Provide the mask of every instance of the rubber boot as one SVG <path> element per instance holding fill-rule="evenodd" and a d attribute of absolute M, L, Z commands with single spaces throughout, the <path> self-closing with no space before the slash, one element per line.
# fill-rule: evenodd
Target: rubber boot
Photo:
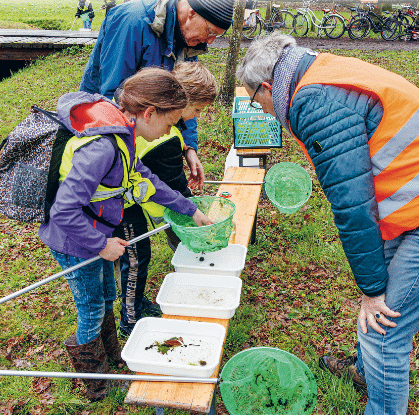
<path fill-rule="evenodd" d="M 73 366 L 77 372 L 86 373 L 109 373 L 109 366 L 107 356 L 103 344 L 101 336 L 99 336 L 94 340 L 86 344 L 81 345 L 77 345 L 76 335 L 71 335 L 64 343 L 67 351 L 72 361 Z M 92 379 L 81 379 L 87 388 L 87 397 L 92 401 L 102 400 L 108 393 L 108 380 Z"/>
<path fill-rule="evenodd" d="M 101 327 L 101 336 L 103 343 L 105 351 L 109 359 L 111 359 L 116 365 L 125 364 L 121 356 L 121 347 L 118 340 L 114 314 L 112 310 L 111 312 L 104 316 L 104 320 Z"/>

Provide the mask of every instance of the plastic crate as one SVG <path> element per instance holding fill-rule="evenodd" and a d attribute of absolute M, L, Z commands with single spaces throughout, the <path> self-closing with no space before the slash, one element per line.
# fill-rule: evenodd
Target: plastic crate
<path fill-rule="evenodd" d="M 195 253 L 188 250 L 184 244 L 180 243 L 177 248 L 172 258 L 171 262 L 174 267 L 176 272 L 219 275 L 223 275 L 239 277 L 245 265 L 245 261 L 247 252 L 247 247 L 239 244 L 228 244 L 227 247 L 215 252 Z"/>
<path fill-rule="evenodd" d="M 232 116 L 233 118 L 234 144 L 234 148 L 275 148 L 282 147 L 282 129 L 280 123 L 272 115 L 264 113 L 262 109 L 257 109 L 250 106 L 250 97 L 235 97 Z"/>
<path fill-rule="evenodd" d="M 160 318 L 147 317 L 141 319 L 137 322 L 124 347 L 121 354 L 122 358 L 126 362 L 129 369 L 136 372 L 142 372 L 154 374 L 193 377 L 210 377 L 218 366 L 221 355 L 226 331 L 222 325 L 215 323 L 189 321 Z M 202 346 L 201 350 L 190 345 L 170 351 L 165 355 L 157 353 L 149 354 L 150 346 L 156 341 L 162 343 L 174 337 L 181 337 L 185 341 Z M 196 362 L 205 361 L 205 366 Z"/>
<path fill-rule="evenodd" d="M 178 273 L 177 272 L 166 275 L 159 291 L 156 301 L 160 306 L 163 313 L 169 315 L 203 317 L 225 319 L 229 319 L 233 317 L 240 302 L 242 283 L 241 279 L 233 276 L 185 273 Z"/>

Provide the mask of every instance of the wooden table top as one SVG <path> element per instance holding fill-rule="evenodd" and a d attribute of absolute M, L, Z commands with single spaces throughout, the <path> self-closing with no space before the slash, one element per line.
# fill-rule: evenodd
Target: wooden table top
<path fill-rule="evenodd" d="M 135 405 L 146 405 L 164 408 L 169 408 L 207 413 L 209 412 L 215 389 L 215 384 L 193 383 L 155 382 L 133 381 L 125 399 L 125 403 Z M 250 238 L 256 213 L 262 185 L 249 185 L 221 184 L 217 194 L 224 192 L 232 193 L 230 198 L 236 205 L 236 212 L 232 220 L 237 224 L 229 242 L 235 244 L 248 245 Z M 261 169 L 236 167 L 229 167 L 226 172 L 223 181 L 246 181 L 263 182 L 265 171 Z M 207 322 L 222 324 L 228 332 L 229 319 L 219 319 L 163 315 L 162 318 Z M 219 373 L 220 362 L 211 377 L 217 377 Z"/>

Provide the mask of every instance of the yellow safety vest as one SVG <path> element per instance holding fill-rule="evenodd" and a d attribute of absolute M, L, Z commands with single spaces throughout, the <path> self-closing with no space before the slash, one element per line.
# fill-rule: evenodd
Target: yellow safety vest
<path fill-rule="evenodd" d="M 121 157 L 124 171 L 122 183 L 120 187 L 111 187 L 100 184 L 91 199 L 91 203 L 122 195 L 127 203 L 131 205 L 135 203 L 139 204 L 154 217 L 155 214 L 159 215 L 160 211 L 156 211 L 155 206 L 161 206 L 147 200 L 154 195 L 156 191 L 154 186 L 150 180 L 142 177 L 136 170 L 137 157 L 135 157 L 132 166 L 130 162 L 129 152 L 124 142 L 118 135 L 114 134 L 118 147 L 121 153 Z M 95 140 L 102 138 L 101 134 L 95 136 L 78 138 L 74 136 L 67 143 L 62 157 L 62 161 L 59 170 L 61 183 L 65 179 L 73 166 L 72 161 L 74 155 L 77 150 Z"/>

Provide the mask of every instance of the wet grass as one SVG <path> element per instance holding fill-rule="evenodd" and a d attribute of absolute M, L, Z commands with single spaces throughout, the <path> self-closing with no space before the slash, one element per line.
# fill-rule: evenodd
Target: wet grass
<path fill-rule="evenodd" d="M 349 382 L 332 377 L 318 368 L 317 357 L 325 352 L 344 357 L 354 352 L 356 341 L 356 320 L 360 293 L 355 284 L 340 244 L 328 203 L 312 170 L 292 138 L 284 134 L 283 148 L 273 150 L 268 167 L 282 161 L 298 162 L 306 168 L 313 180 L 313 194 L 302 210 L 293 215 L 280 214 L 267 199 L 260 199 L 256 244 L 249 246 L 246 266 L 242 274 L 243 286 L 241 305 L 231 322 L 222 364 L 244 348 L 258 346 L 278 347 L 295 354 L 307 363 L 317 379 L 319 396 L 314 414 L 361 414 L 366 400 L 356 393 Z M 0 369 L 71 371 L 62 341 L 76 329 L 76 311 L 65 279 L 59 279 L 1 306 L 2 318 L 0 336 Z M 35 103 L 47 109 L 54 109 L 59 96 L 66 92 L 76 91 L 91 49 L 75 49 L 40 60 L 0 83 L 0 94 L 5 104 L 0 107 L 0 137 L 5 137 L 12 127 L 25 117 L 31 104 Z M 33 378 L 3 377 L 0 381 L 0 410 L 15 414 L 154 414 L 154 408 L 132 408 L 123 403 L 125 393 L 114 387 L 110 396 L 100 403 L 89 403 L 83 393 L 82 382 L 65 379 L 44 380 L 40 383 Z M 0 296 L 4 296 L 57 272 L 59 268 L 37 236 L 37 226 L 20 223 L 0 217 Z M 225 158 L 233 142 L 231 109 L 216 103 L 206 110 L 199 122 L 200 154 L 208 179 L 220 180 L 223 174 Z M 419 74 L 417 70 L 417 52 L 371 52 L 345 51 L 338 54 L 358 57 L 397 72 L 419 85 Z M 170 262 L 172 254 L 162 234 L 152 236 L 152 255 L 147 292 L 154 299 L 165 275 L 173 270 Z M 225 50 L 213 49 L 201 58 L 221 82 L 223 78 Z M 409 407 L 411 415 L 417 413 L 419 401 L 412 391 Z M 226 414 L 217 388 L 217 413 Z M 167 410 L 168 414 L 179 415 L 188 413 L 183 411 Z M 214 194 L 215 188 L 206 188 L 200 194 Z M 411 375 L 412 383 L 417 383 L 417 371 Z M 120 305 L 117 299 L 114 310 L 118 314 Z M 416 368 L 417 362 L 414 357 L 411 368 Z"/>

